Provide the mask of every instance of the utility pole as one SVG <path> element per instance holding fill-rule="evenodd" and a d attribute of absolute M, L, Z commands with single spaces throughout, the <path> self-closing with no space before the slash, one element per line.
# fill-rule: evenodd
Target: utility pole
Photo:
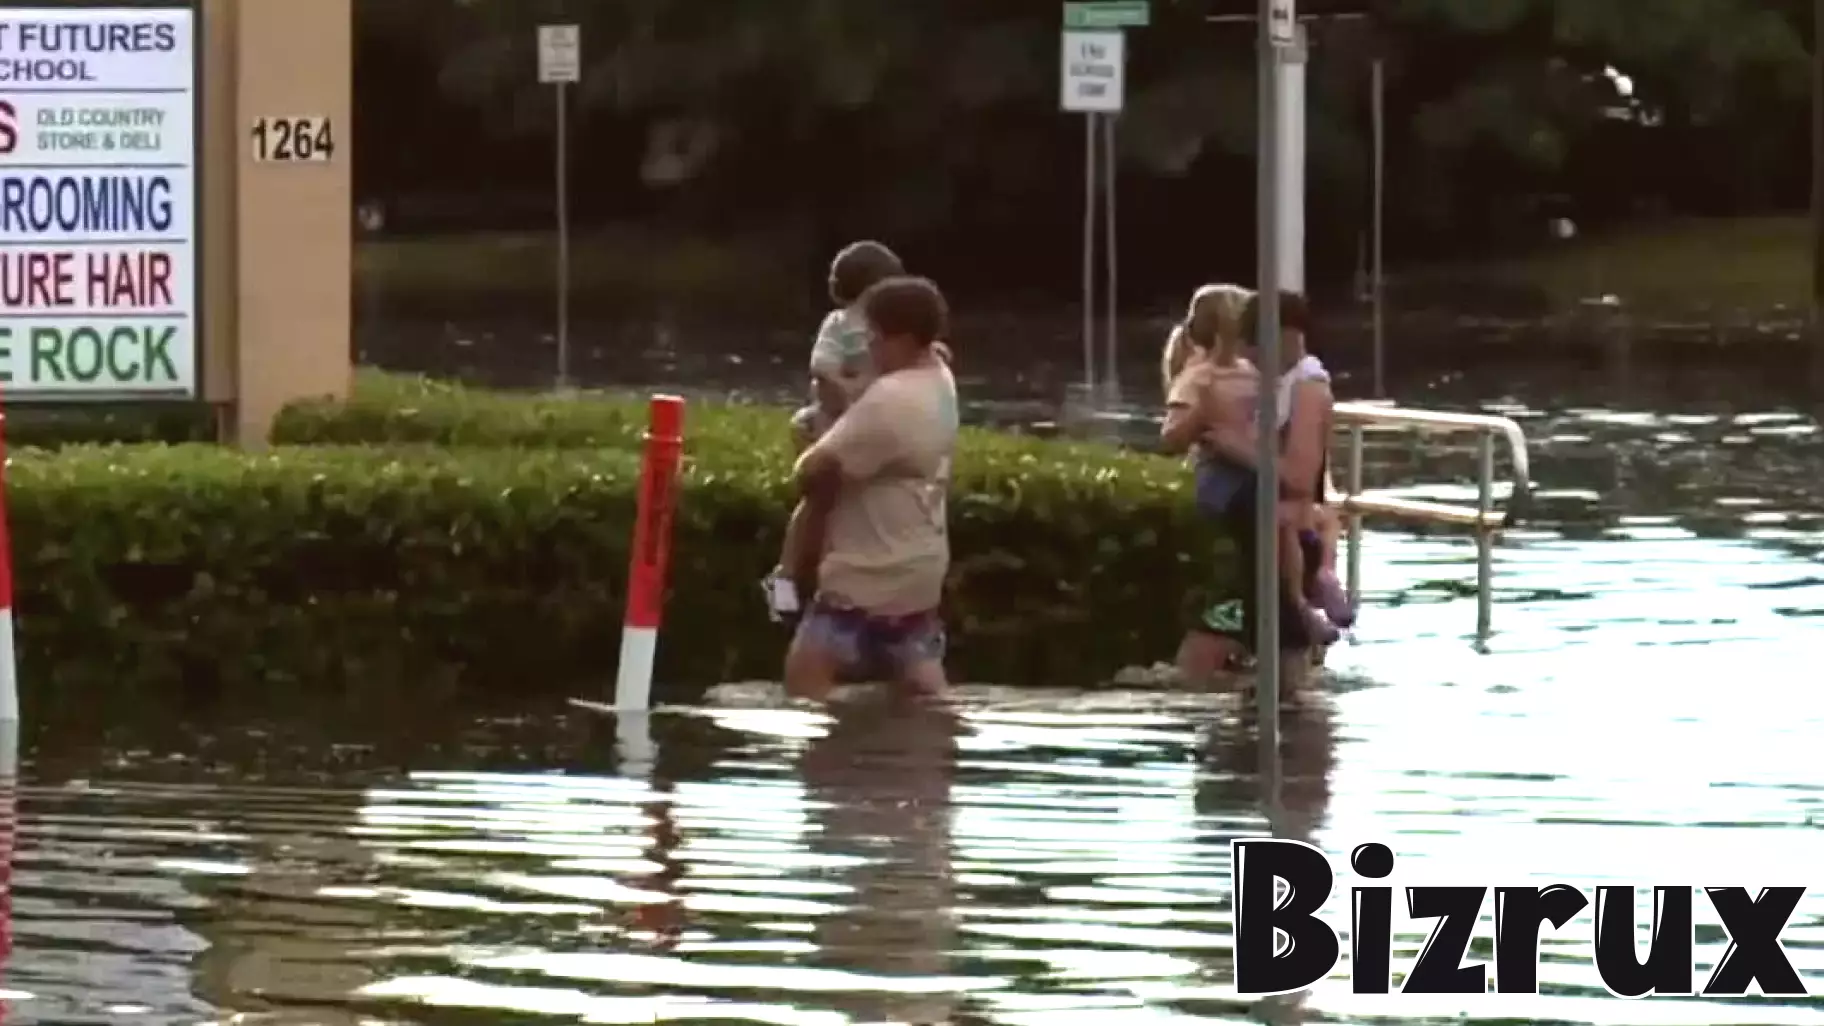
<path fill-rule="evenodd" d="M 1288 232 L 1281 194 L 1285 150 L 1282 141 L 1283 73 L 1288 52 L 1297 44 L 1299 33 L 1293 0 L 1261 0 L 1258 19 L 1257 212 L 1257 294 L 1256 343 L 1259 364 L 1270 376 L 1260 389 L 1257 416 L 1256 564 L 1254 568 L 1256 600 L 1255 646 L 1257 707 L 1263 767 L 1277 777 L 1282 674 L 1279 632 L 1279 593 L 1277 507 L 1279 499 L 1276 388 L 1268 386 L 1278 377 L 1280 341 L 1281 250 Z"/>
<path fill-rule="evenodd" d="M 1278 210 L 1274 220 L 1277 239 L 1274 251 L 1278 288 L 1291 291 L 1306 292 L 1306 272 L 1307 70 L 1312 42 L 1309 26 L 1318 22 L 1357 22 L 1370 17 L 1361 11 L 1297 15 L 1294 0 L 1268 6 L 1278 8 L 1281 21 L 1281 45 L 1274 54 L 1263 53 L 1260 59 L 1273 65 L 1275 129 L 1261 136 L 1261 145 L 1272 144 L 1280 148 L 1275 160 Z M 1385 361 L 1382 311 L 1383 283 L 1384 125 L 1384 56 L 1377 50 L 1371 69 L 1370 83 L 1373 144 L 1373 217 L 1371 227 L 1371 296 L 1374 330 L 1374 376 L 1376 397 L 1384 394 Z M 1273 14 L 1216 14 L 1203 19 L 1210 24 L 1239 23 L 1256 25 Z M 1263 78 L 1258 87 L 1264 92 L 1269 87 Z M 1267 116 L 1263 100 L 1260 116 Z"/>
<path fill-rule="evenodd" d="M 1811 194 L 1811 303 L 1814 333 L 1819 340 L 1824 340 L 1824 0 L 1813 0 L 1812 82 L 1811 112 L 1812 118 Z"/>
<path fill-rule="evenodd" d="M 1260 367 L 1278 368 L 1280 291 L 1304 291 L 1304 236 L 1306 64 L 1309 44 L 1304 21 L 1296 14 L 1296 0 L 1260 0 L 1256 15 L 1209 15 L 1207 23 L 1253 22 L 1257 35 L 1257 293 L 1259 297 L 1256 342 Z M 1264 775 L 1276 780 L 1282 672 L 1278 633 L 1279 596 L 1277 506 L 1278 411 L 1274 388 L 1262 388 L 1256 411 L 1259 479 L 1255 510 L 1257 539 L 1254 585 L 1259 613 L 1255 627 L 1256 694 Z M 1319 16 L 1355 20 L 1361 13 Z M 1377 72 L 1372 85 L 1378 90 L 1382 79 Z"/>

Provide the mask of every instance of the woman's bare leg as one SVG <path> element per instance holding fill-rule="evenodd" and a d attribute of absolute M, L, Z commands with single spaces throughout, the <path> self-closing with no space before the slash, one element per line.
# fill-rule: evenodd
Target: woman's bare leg
<path fill-rule="evenodd" d="M 1279 539 L 1279 564 L 1281 583 L 1292 603 L 1301 607 L 1309 607 L 1305 591 L 1305 565 L 1303 548 L 1299 536 L 1308 523 L 1308 515 L 1290 503 L 1282 502 L 1278 509 Z"/>
<path fill-rule="evenodd" d="M 1334 574 L 1336 570 L 1336 563 L 1341 531 L 1341 523 L 1336 511 L 1329 503 L 1322 503 L 1317 506 L 1316 516 L 1322 547 L 1322 567 Z"/>
<path fill-rule="evenodd" d="M 1310 522 L 1309 510 L 1298 510 L 1287 504 L 1281 504 L 1279 531 L 1281 587 L 1289 602 L 1297 610 L 1314 644 L 1321 647 L 1336 641 L 1337 631 L 1325 614 L 1312 604 L 1311 596 L 1307 595 L 1304 548 L 1300 536 Z"/>
<path fill-rule="evenodd" d="M 1293 521 L 1282 519 L 1279 530 L 1279 563 L 1282 585 L 1293 604 L 1308 608 L 1309 603 L 1305 594 L 1303 549 L 1300 543 L 1300 526 Z"/>
<path fill-rule="evenodd" d="M 1175 665 L 1182 683 L 1193 688 L 1207 687 L 1214 683 L 1222 673 L 1243 661 L 1248 653 L 1246 647 L 1230 638 L 1203 631 L 1192 630 L 1186 633 L 1176 654 Z"/>
<path fill-rule="evenodd" d="M 1319 571 L 1315 576 L 1315 592 L 1313 598 L 1336 627 L 1347 629 L 1355 622 L 1355 612 L 1337 574 L 1336 565 L 1342 521 L 1334 508 L 1327 504 L 1319 504 L 1314 511 L 1322 554 Z"/>

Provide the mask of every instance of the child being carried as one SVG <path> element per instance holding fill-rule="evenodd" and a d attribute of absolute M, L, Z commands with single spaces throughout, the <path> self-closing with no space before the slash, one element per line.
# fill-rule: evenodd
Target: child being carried
<path fill-rule="evenodd" d="M 796 411 L 791 419 L 794 443 L 800 453 L 822 437 L 878 376 L 869 347 L 869 329 L 858 303 L 863 294 L 877 282 L 906 273 L 901 259 L 883 243 L 863 240 L 844 247 L 832 260 L 828 277 L 828 293 L 834 305 L 821 324 L 812 347 L 810 366 L 812 402 Z M 762 583 L 772 617 L 778 621 L 801 611 L 798 591 L 784 569 L 794 565 L 800 546 L 800 519 L 796 508 L 787 528 L 780 564 Z M 931 348 L 945 363 L 950 361 L 950 349 L 940 341 Z"/>

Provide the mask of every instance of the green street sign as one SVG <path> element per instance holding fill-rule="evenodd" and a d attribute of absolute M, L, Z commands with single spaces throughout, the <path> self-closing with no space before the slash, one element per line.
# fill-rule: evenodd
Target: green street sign
<path fill-rule="evenodd" d="M 1080 30 L 1133 28 L 1148 26 L 1150 19 L 1150 0 L 1097 0 L 1097 2 L 1066 2 L 1063 6 L 1063 24 L 1065 29 Z"/>

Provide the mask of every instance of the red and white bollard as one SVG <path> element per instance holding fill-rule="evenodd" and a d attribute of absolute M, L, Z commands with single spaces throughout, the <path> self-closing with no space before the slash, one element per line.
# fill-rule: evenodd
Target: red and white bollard
<path fill-rule="evenodd" d="M 678 396 L 656 395 L 651 397 L 629 571 L 623 631 L 617 671 L 614 706 L 617 713 L 640 713 L 650 708 L 652 678 L 670 555 L 671 533 L 681 461 L 684 400 Z"/>

